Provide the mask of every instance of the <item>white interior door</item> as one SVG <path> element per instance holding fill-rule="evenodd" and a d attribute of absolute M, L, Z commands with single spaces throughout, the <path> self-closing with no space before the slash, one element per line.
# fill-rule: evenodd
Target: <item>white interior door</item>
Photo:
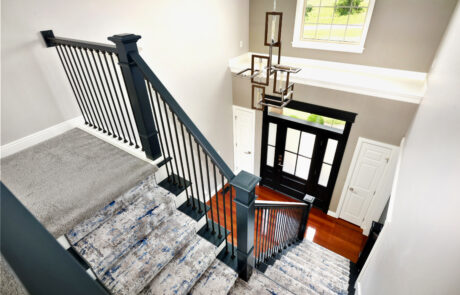
<path fill-rule="evenodd" d="M 370 204 L 377 191 L 378 187 L 381 182 L 386 169 L 390 160 L 392 149 L 388 147 L 368 142 L 363 142 L 356 147 L 359 148 L 358 156 L 352 165 L 351 176 L 348 182 L 348 187 L 346 187 L 345 199 L 341 209 L 339 217 L 357 225 L 361 225 L 365 217 Z"/>
<path fill-rule="evenodd" d="M 243 170 L 254 174 L 254 155 L 255 121 L 255 114 L 254 110 L 233 106 L 233 114 L 234 122 L 233 120 L 234 138 L 234 154 L 235 174 Z"/>

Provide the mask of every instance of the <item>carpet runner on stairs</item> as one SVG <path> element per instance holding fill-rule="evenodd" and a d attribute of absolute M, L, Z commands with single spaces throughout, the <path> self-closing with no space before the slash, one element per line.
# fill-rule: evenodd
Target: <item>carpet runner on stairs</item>
<path fill-rule="evenodd" d="M 264 274 L 256 269 L 248 282 L 237 279 L 237 273 L 216 258 L 219 248 L 196 234 L 197 222 L 175 208 L 174 195 L 157 185 L 155 177 L 150 176 L 100 210 L 92 217 L 73 228 L 66 236 L 75 251 L 85 260 L 108 291 L 113 294 L 258 294 L 306 294 L 310 295 L 323 294 L 331 295 L 340 294 L 347 294 L 349 270 L 348 260 L 314 243 L 306 241 L 292 247 L 283 252 L 281 257 L 266 269 Z"/>

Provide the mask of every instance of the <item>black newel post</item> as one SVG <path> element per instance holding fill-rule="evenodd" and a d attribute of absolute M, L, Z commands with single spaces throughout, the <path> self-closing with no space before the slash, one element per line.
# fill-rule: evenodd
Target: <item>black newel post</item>
<path fill-rule="evenodd" d="M 117 50 L 120 67 L 124 79 L 135 121 L 141 142 L 146 154 L 149 159 L 154 160 L 161 156 L 161 152 L 158 138 L 148 96 L 143 74 L 130 57 L 130 53 L 138 52 L 137 43 L 141 36 L 130 34 L 120 34 L 107 38 L 111 41 L 115 43 Z"/>
<path fill-rule="evenodd" d="M 244 171 L 242 171 L 229 183 L 236 189 L 236 196 L 234 200 L 236 205 L 237 223 L 237 256 L 239 276 L 246 281 L 248 281 L 252 273 L 252 269 L 254 266 L 254 258 L 253 254 L 254 248 L 254 233 L 255 211 L 255 188 L 260 179 L 259 177 Z"/>
<path fill-rule="evenodd" d="M 307 225 L 309 214 L 313 204 L 315 198 L 313 196 L 306 194 L 303 200 L 303 201 L 307 206 L 303 213 L 299 229 L 298 236 L 298 240 L 303 240 L 304 238 L 307 227 Z"/>

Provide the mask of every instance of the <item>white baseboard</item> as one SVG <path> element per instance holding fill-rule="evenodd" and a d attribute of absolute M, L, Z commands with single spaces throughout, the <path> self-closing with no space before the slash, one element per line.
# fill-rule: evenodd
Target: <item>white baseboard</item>
<path fill-rule="evenodd" d="M 25 149 L 44 141 L 61 134 L 74 128 L 82 124 L 83 120 L 81 116 L 79 116 L 72 119 L 63 122 L 27 136 L 1 146 L 0 149 L 0 159 L 11 155 Z"/>
<path fill-rule="evenodd" d="M 338 218 L 337 213 L 333 211 L 329 210 L 328 209 L 327 215 L 331 216 L 335 218 Z"/>

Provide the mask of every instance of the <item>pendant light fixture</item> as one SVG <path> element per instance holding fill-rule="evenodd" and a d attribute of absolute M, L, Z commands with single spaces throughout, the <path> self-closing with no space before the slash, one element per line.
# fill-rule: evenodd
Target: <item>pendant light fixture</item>
<path fill-rule="evenodd" d="M 251 106 L 253 109 L 262 110 L 268 106 L 278 108 L 283 108 L 293 99 L 294 89 L 294 83 L 290 83 L 290 75 L 297 73 L 302 69 L 288 66 L 281 65 L 281 40 L 282 22 L 283 12 L 276 12 L 276 0 L 274 0 L 274 11 L 270 12 L 266 12 L 265 23 L 265 28 L 264 45 L 269 47 L 269 52 L 268 56 L 255 54 L 251 55 L 251 67 L 237 73 L 237 75 L 241 75 L 250 70 L 250 77 L 252 85 L 252 99 Z M 266 87 L 269 86 L 271 77 L 273 77 L 273 84 L 272 95 L 266 94 Z M 273 62 L 274 49 L 277 51 L 277 63 Z"/>

